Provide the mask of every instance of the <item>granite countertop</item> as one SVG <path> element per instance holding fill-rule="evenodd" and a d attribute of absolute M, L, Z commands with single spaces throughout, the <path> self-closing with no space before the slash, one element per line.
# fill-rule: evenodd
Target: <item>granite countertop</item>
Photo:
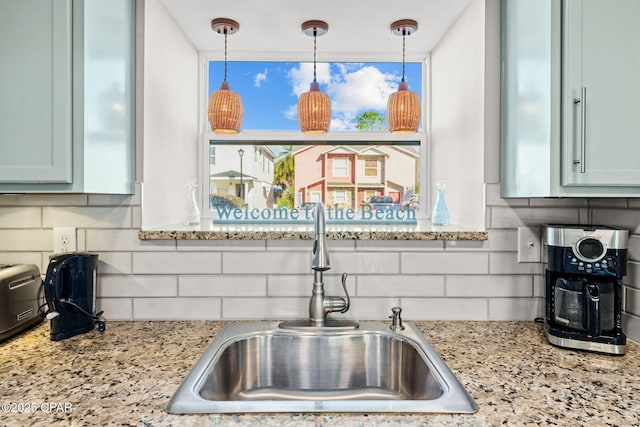
<path fill-rule="evenodd" d="M 396 426 L 497 426 L 501 425 L 624 426 L 640 425 L 640 344 L 629 342 L 626 356 L 611 356 L 556 348 L 547 343 L 540 324 L 532 322 L 415 322 L 477 402 L 479 409 L 474 415 L 415 414 L 301 414 L 169 415 L 163 410 L 169 399 L 225 322 L 214 321 L 114 322 L 108 322 L 105 333 L 94 331 L 58 342 L 50 342 L 48 322 L 0 344 L 0 383 L 1 424 L 7 426 L 102 426 L 111 425 L 134 426 Z"/>
<path fill-rule="evenodd" d="M 198 226 L 187 226 L 180 224 L 174 224 L 152 229 L 139 231 L 138 236 L 139 240 L 314 240 L 313 224 L 208 224 L 204 223 Z M 444 226 L 434 226 L 426 221 L 418 221 L 418 224 L 408 225 L 389 224 L 365 225 L 346 225 L 327 224 L 327 235 L 328 239 L 357 240 L 475 240 L 480 241 L 488 239 L 488 233 L 484 231 L 471 230 L 461 226 L 452 225 Z"/>

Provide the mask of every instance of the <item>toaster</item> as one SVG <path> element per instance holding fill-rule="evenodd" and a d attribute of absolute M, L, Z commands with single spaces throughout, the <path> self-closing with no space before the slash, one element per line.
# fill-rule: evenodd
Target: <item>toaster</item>
<path fill-rule="evenodd" d="M 36 265 L 28 264 L 4 265 L 0 264 L 0 342 L 5 340 L 24 330 L 37 324 L 43 319 L 39 312 L 40 306 L 39 297 L 42 281 L 39 269 Z"/>

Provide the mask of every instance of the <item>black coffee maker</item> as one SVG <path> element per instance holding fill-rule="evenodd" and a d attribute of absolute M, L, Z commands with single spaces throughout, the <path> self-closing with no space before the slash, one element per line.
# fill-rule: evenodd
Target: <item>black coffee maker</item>
<path fill-rule="evenodd" d="M 628 230 L 604 226 L 576 225 L 547 225 L 545 240 L 547 247 L 546 298 L 545 331 L 550 344 L 562 347 L 620 355 L 626 353 L 626 338 L 622 331 L 621 317 L 622 307 L 622 277 L 626 274 Z"/>
<path fill-rule="evenodd" d="M 97 322 L 100 330 L 104 330 L 104 323 L 101 319 L 102 312 L 96 313 L 96 300 L 98 255 L 92 253 L 71 252 L 51 255 L 50 257 L 44 284 L 44 290 L 48 308 L 46 318 L 50 319 L 51 331 L 51 340 L 57 341 L 93 330 Z"/>

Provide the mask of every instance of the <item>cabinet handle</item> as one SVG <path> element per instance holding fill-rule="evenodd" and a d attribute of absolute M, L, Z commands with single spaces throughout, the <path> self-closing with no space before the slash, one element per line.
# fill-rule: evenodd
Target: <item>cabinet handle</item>
<path fill-rule="evenodd" d="M 574 104 L 580 104 L 580 155 L 579 159 L 573 161 L 574 165 L 580 164 L 580 173 L 586 173 L 586 118 L 586 87 L 581 87 L 581 97 L 574 99 Z"/>

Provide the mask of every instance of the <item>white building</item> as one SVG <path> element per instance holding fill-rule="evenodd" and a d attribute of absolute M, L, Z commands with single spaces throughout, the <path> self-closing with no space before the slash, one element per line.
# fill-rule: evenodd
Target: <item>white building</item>
<path fill-rule="evenodd" d="M 218 144 L 210 146 L 210 159 L 209 163 L 210 185 L 209 194 L 223 197 L 228 196 L 235 196 L 243 199 L 250 208 L 269 208 L 274 207 L 273 186 L 275 153 L 268 147 L 259 145 Z"/>

